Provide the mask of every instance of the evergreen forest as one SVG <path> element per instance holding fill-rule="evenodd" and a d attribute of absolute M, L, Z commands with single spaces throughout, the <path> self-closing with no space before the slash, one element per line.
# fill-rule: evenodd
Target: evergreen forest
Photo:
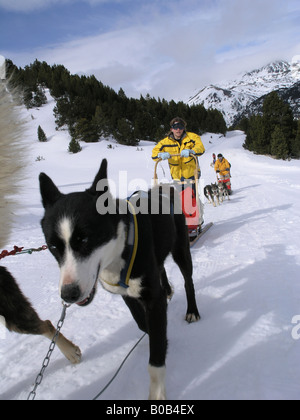
<path fill-rule="evenodd" d="M 47 102 L 45 89 L 49 89 L 51 96 L 55 99 L 56 103 L 54 110 L 56 126 L 58 130 L 67 128 L 72 138 L 72 147 L 79 151 L 78 141 L 97 142 L 102 138 L 114 137 L 118 143 L 128 145 L 138 145 L 140 140 L 159 141 L 169 132 L 169 121 L 178 115 L 187 121 L 187 130 L 198 133 L 211 132 L 225 134 L 227 129 L 222 113 L 216 110 L 207 110 L 201 105 L 189 106 L 183 102 L 167 101 L 161 98 L 156 99 L 147 95 L 138 99 L 128 98 L 121 88 L 118 93 L 111 88 L 103 84 L 93 76 L 85 76 L 73 75 L 62 65 L 49 65 L 45 62 L 37 61 L 23 68 L 19 68 L 10 60 L 6 60 L 7 68 L 7 74 L 11 84 L 22 92 L 22 100 L 27 108 L 40 107 Z"/>
<path fill-rule="evenodd" d="M 276 92 L 271 92 L 265 99 L 263 105 L 263 111 L 262 115 L 252 115 L 249 119 L 245 118 L 239 123 L 238 128 L 246 132 L 246 139 L 243 147 L 258 154 L 271 155 L 278 159 L 300 158 L 300 120 L 294 119 L 293 112 L 289 105 L 280 98 Z"/>

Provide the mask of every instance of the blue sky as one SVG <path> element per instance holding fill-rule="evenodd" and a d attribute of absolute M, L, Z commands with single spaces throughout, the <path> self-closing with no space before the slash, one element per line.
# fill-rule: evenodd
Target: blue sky
<path fill-rule="evenodd" d="M 227 79 L 234 79 L 239 73 L 259 67 L 277 59 L 291 60 L 293 56 L 300 54 L 300 0 L 85 0 L 0 0 L 0 54 L 10 59 L 17 65 L 23 67 L 36 59 L 53 64 L 63 64 L 72 73 L 94 74 L 104 83 L 117 90 L 122 87 L 128 96 L 138 97 L 147 93 L 153 96 L 168 99 L 185 99 L 198 89 L 210 83 L 217 83 Z"/>

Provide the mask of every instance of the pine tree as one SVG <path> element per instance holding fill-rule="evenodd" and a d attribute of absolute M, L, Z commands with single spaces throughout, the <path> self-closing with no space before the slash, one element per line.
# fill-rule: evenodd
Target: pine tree
<path fill-rule="evenodd" d="M 41 142 L 45 142 L 47 141 L 47 137 L 45 133 L 41 127 L 40 124 L 37 131 L 38 135 L 38 140 Z"/>
<path fill-rule="evenodd" d="M 118 143 L 126 145 L 134 146 L 138 145 L 139 141 L 135 136 L 134 134 L 134 130 L 130 122 L 128 121 L 124 118 L 123 118 L 118 121 L 118 127 L 114 135 Z"/>
<path fill-rule="evenodd" d="M 23 98 L 24 104 L 28 110 L 29 109 L 32 108 L 33 95 L 32 91 L 28 88 L 25 88 L 24 90 L 24 94 Z"/>
<path fill-rule="evenodd" d="M 85 118 L 80 118 L 74 127 L 74 137 L 78 140 L 86 142 L 98 142 L 100 136 L 99 135 L 99 131 L 97 126 L 95 122 L 90 121 Z"/>
<path fill-rule="evenodd" d="M 299 160 L 300 156 L 300 120 L 298 120 L 298 125 L 296 135 L 294 140 L 292 141 L 291 146 L 291 153 L 292 157 L 298 158 Z"/>
<path fill-rule="evenodd" d="M 272 135 L 277 125 L 279 125 L 284 135 L 286 140 L 289 144 L 293 137 L 294 123 L 293 114 L 291 108 L 279 97 L 277 92 L 272 92 L 264 99 L 263 110 L 263 122 L 266 142 L 271 143 Z"/>
<path fill-rule="evenodd" d="M 286 139 L 283 131 L 279 125 L 277 125 L 274 130 L 271 136 L 271 154 L 277 158 L 278 159 L 285 159 L 288 157 L 289 151 L 288 143 Z"/>
<path fill-rule="evenodd" d="M 68 151 L 71 153 L 75 154 L 81 151 L 82 149 L 78 141 L 74 138 L 72 138 L 71 142 L 70 140 Z"/>
<path fill-rule="evenodd" d="M 45 104 L 47 103 L 47 97 L 46 97 L 44 89 L 39 86 L 37 86 L 33 96 L 32 107 L 40 107 Z"/>
<path fill-rule="evenodd" d="M 243 125 L 246 130 L 247 137 L 243 146 L 247 149 L 255 152 L 259 154 L 271 154 L 278 158 L 285 159 L 290 155 L 295 156 L 300 152 L 300 147 L 295 140 L 295 124 L 291 108 L 278 96 L 277 92 L 273 92 L 266 96 L 263 106 L 263 116 L 251 116 L 248 121 L 244 120 Z"/>
<path fill-rule="evenodd" d="M 24 91 L 24 96 L 23 100 L 25 105 L 27 109 L 37 107 L 37 108 L 42 106 L 42 105 L 47 103 L 47 98 L 45 94 L 44 89 L 39 86 L 35 85 L 31 87 L 27 87 Z"/>
<path fill-rule="evenodd" d="M 97 105 L 96 107 L 95 114 L 93 118 L 93 122 L 97 127 L 99 138 L 102 136 L 107 137 L 109 137 L 110 133 L 109 127 L 109 123 L 108 119 L 105 114 L 101 105 Z"/>
<path fill-rule="evenodd" d="M 264 129 L 263 121 L 261 116 L 251 116 L 249 121 L 246 140 L 243 146 L 249 150 L 260 154 L 264 154 L 269 153 L 269 143 L 266 139 Z"/>

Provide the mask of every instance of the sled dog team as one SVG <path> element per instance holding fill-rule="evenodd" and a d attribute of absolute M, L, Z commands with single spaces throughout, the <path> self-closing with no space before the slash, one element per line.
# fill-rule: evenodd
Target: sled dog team
<path fill-rule="evenodd" d="M 216 202 L 219 206 L 226 198 L 227 197 L 229 201 L 230 199 L 228 190 L 224 184 L 225 183 L 211 183 L 210 185 L 206 185 L 204 188 L 204 194 L 210 204 L 213 204 L 214 207 L 216 207 Z"/>
<path fill-rule="evenodd" d="M 213 160 L 211 164 L 211 168 L 212 166 L 216 172 L 217 178 L 217 183 L 212 183 L 204 187 L 204 194 L 210 204 L 211 204 L 215 207 L 217 202 L 218 206 L 222 202 L 227 198 L 230 199 L 229 196 L 232 192 L 231 187 L 230 176 L 231 178 L 230 172 L 231 164 L 226 160 L 220 152 L 218 155 L 218 160 L 213 152 Z"/>

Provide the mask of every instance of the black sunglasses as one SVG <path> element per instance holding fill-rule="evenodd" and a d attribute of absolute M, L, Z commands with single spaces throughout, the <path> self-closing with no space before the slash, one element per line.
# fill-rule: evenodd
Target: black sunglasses
<path fill-rule="evenodd" d="M 184 130 L 185 128 L 183 124 L 179 123 L 176 123 L 172 125 L 171 128 L 173 129 L 177 129 Z"/>

